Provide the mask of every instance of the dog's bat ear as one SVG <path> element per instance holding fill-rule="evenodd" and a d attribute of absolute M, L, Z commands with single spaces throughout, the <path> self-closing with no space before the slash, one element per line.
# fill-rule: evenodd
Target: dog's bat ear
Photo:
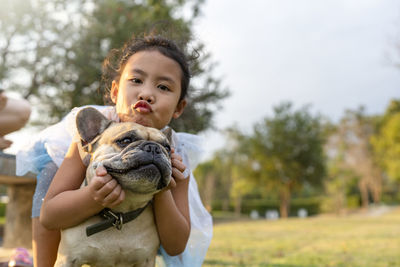
<path fill-rule="evenodd" d="M 76 124 L 78 132 L 81 138 L 86 144 L 91 142 L 109 126 L 112 121 L 107 119 L 104 115 L 94 108 L 89 107 L 80 110 L 76 116 Z"/>
<path fill-rule="evenodd" d="M 172 140 L 172 129 L 169 127 L 165 127 L 167 128 L 162 129 L 162 132 L 166 137 L 170 144 L 171 144 Z"/>

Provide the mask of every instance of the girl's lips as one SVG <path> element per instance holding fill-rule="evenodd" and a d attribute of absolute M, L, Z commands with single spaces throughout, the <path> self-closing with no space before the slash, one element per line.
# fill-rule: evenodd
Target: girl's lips
<path fill-rule="evenodd" d="M 147 101 L 142 100 L 137 102 L 136 103 L 133 108 L 135 110 L 140 113 L 150 113 L 152 110 L 151 106 L 149 105 Z"/>

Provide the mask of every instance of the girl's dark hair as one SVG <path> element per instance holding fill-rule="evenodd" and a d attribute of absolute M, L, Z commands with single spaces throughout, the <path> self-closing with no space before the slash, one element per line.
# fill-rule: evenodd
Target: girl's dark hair
<path fill-rule="evenodd" d="M 149 51 L 154 50 L 158 51 L 165 56 L 177 62 L 181 68 L 182 72 L 181 85 L 181 93 L 179 101 L 186 97 L 191 76 L 187 57 L 183 51 L 175 42 L 160 35 L 148 35 L 150 36 L 138 37 L 133 36 L 121 49 L 112 49 L 104 61 L 102 71 L 102 84 L 105 95 L 105 101 L 110 103 L 110 94 L 112 82 L 114 80 L 118 82 L 126 64 L 129 58 L 134 54 L 141 51 Z"/>

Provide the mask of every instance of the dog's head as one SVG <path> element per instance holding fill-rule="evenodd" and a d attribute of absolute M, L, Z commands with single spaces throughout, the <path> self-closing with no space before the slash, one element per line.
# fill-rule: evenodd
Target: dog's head
<path fill-rule="evenodd" d="M 86 176 L 89 181 L 93 176 L 98 165 L 102 164 L 110 175 L 117 180 L 124 190 L 129 190 L 134 193 L 144 194 L 155 193 L 167 186 L 171 178 L 172 171 L 170 157 L 170 141 L 171 133 L 170 129 L 163 133 L 155 128 L 145 127 L 141 125 L 131 122 L 116 123 L 103 116 L 100 112 L 93 108 L 84 108 L 77 113 L 76 120 L 77 128 L 84 148 L 91 156 L 90 163 L 88 167 Z"/>

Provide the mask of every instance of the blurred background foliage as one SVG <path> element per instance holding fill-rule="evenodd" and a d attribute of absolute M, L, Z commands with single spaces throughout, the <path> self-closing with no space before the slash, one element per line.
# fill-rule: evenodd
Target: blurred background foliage
<path fill-rule="evenodd" d="M 400 100 L 393 99 L 384 114 L 368 115 L 362 107 L 346 111 L 339 122 L 332 122 L 322 116 L 313 114 L 308 107 L 295 108 L 291 103 L 282 103 L 276 106 L 272 115 L 266 117 L 254 126 L 251 132 L 243 132 L 235 126 L 225 130 L 227 144 L 194 171 L 203 201 L 211 212 L 230 211 L 238 215 L 256 210 L 263 216 L 267 210 L 277 210 L 282 217 L 296 215 L 299 209 L 305 208 L 310 215 L 322 212 L 335 212 L 339 214 L 359 207 L 366 208 L 372 204 L 399 204 L 400 197 Z M 159 32 L 177 40 L 189 55 L 200 55 L 192 64 L 193 78 L 188 99 L 189 104 L 181 118 L 172 122 L 172 127 L 178 131 L 197 133 L 212 128 L 214 111 L 221 107 L 223 99 L 229 96 L 229 90 L 222 87 L 223 81 L 215 75 L 213 59 L 202 42 L 193 38 L 193 24 L 201 14 L 203 0 L 52 0 L 10 0 L 2 2 L 0 13 L 0 86 L 7 91 L 16 91 L 29 100 L 36 109 L 38 116 L 36 123 L 44 126 L 59 121 L 72 107 L 90 104 L 103 104 L 104 88 L 101 83 L 101 68 L 103 59 L 112 48 L 118 48 L 134 34 L 139 36 L 144 33 Z"/>
<path fill-rule="evenodd" d="M 133 35 L 140 36 L 144 34 L 159 33 L 177 41 L 190 57 L 198 53 L 199 57 L 191 62 L 191 68 L 194 79 L 190 88 L 188 100 L 189 104 L 183 116 L 171 124 L 176 130 L 196 133 L 212 127 L 213 108 L 219 107 L 219 102 L 228 95 L 228 91 L 221 88 L 221 80 L 213 75 L 214 64 L 201 41 L 193 38 L 193 22 L 198 18 L 203 0 L 139 0 L 135 1 L 115 0 L 57 0 L 53 1 L 35 0 L 9 0 L 2 2 L 2 8 L 0 12 L 0 85 L 7 90 L 17 91 L 39 109 L 40 117 L 39 124 L 50 124 L 56 122 L 74 107 L 90 104 L 103 104 L 104 88 L 101 83 L 101 74 L 102 62 L 112 48 L 119 48 Z"/>
<path fill-rule="evenodd" d="M 238 216 L 243 213 L 247 214 L 256 209 L 263 217 L 268 210 L 278 210 L 281 217 L 296 216 L 299 209 L 306 209 L 310 215 L 326 212 L 341 214 L 360 208 L 368 208 L 369 205 L 398 204 L 400 200 L 400 100 L 393 99 L 383 115 L 367 115 L 363 107 L 346 111 L 339 122 L 334 123 L 319 115 L 313 115 L 307 106 L 295 109 L 291 103 L 282 103 L 274 108 L 274 114 L 255 124 L 252 133 L 244 133 L 234 127 L 226 131 L 227 145 L 206 162 L 202 163 L 195 171 L 203 201 L 211 211 L 232 211 Z"/>

